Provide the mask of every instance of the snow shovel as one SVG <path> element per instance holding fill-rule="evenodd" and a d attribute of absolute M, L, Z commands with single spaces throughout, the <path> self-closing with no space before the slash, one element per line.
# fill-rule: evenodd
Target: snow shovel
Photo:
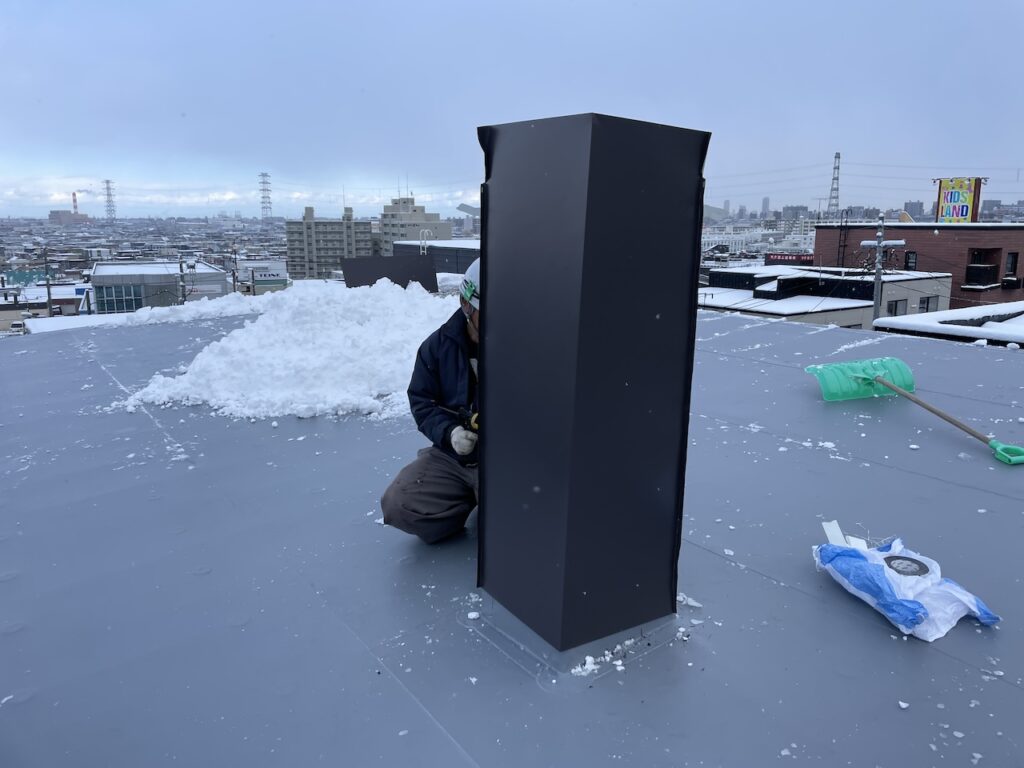
<path fill-rule="evenodd" d="M 992 439 L 936 407 L 922 400 L 912 393 L 914 389 L 913 375 L 908 366 L 901 360 L 889 357 L 829 364 L 808 366 L 805 370 L 816 377 L 826 401 L 840 401 L 897 394 L 903 396 L 953 425 L 990 447 L 998 460 L 1011 465 L 1024 464 L 1024 448 Z"/>

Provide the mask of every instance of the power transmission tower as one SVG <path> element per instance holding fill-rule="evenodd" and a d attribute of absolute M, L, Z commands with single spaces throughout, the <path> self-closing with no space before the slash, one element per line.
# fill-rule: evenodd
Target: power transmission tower
<path fill-rule="evenodd" d="M 261 224 L 266 225 L 268 221 L 272 216 L 271 189 L 270 174 L 265 172 L 259 173 L 259 186 L 261 198 Z"/>
<path fill-rule="evenodd" d="M 106 201 L 105 210 L 108 223 L 115 223 L 117 216 L 114 189 L 114 182 L 108 179 L 103 181 Z"/>
<path fill-rule="evenodd" d="M 833 175 L 826 215 L 827 220 L 835 220 L 839 215 L 839 183 L 840 161 L 840 152 L 835 152 Z"/>

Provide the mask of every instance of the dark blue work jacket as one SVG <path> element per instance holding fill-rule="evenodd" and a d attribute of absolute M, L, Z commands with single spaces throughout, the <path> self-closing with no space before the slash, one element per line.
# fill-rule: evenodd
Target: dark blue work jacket
<path fill-rule="evenodd" d="M 464 465 L 475 465 L 478 461 L 477 449 L 465 456 L 458 455 L 451 446 L 450 435 L 454 428 L 461 425 L 460 417 L 448 411 L 468 410 L 474 413 L 478 412 L 476 377 L 470 365 L 470 357 L 477 355 L 475 345 L 470 341 L 466 328 L 467 319 L 459 308 L 449 320 L 421 344 L 408 390 L 411 411 L 419 429 L 432 443 Z"/>

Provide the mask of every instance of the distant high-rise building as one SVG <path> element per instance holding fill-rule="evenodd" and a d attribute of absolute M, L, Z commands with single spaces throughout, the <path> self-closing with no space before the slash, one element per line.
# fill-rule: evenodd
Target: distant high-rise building
<path fill-rule="evenodd" d="M 413 197 L 401 197 L 393 199 L 390 205 L 385 205 L 380 219 L 381 255 L 386 256 L 393 256 L 393 242 L 401 240 L 451 240 L 451 224 L 441 220 L 440 214 L 426 212 L 425 207 L 416 205 Z"/>
<path fill-rule="evenodd" d="M 903 204 L 903 210 L 916 220 L 924 217 L 924 203 L 921 201 L 908 201 Z"/>
<path fill-rule="evenodd" d="M 737 218 L 741 219 L 745 219 L 747 216 L 747 207 L 744 205 L 739 205 L 737 212 Z"/>
<path fill-rule="evenodd" d="M 783 206 L 782 213 L 782 218 L 785 220 L 794 220 L 809 217 L 809 208 L 805 205 L 790 205 L 788 206 Z"/>
<path fill-rule="evenodd" d="M 306 207 L 302 220 L 286 220 L 287 270 L 292 279 L 329 278 L 332 272 L 342 269 L 342 261 L 347 258 L 375 256 L 371 221 L 367 220 L 354 220 L 352 208 L 346 207 L 341 219 L 316 218 L 313 207 Z"/>
<path fill-rule="evenodd" d="M 723 204 L 723 209 L 726 216 L 730 215 L 730 200 L 726 199 Z"/>
<path fill-rule="evenodd" d="M 761 218 L 766 220 L 769 216 L 770 206 L 770 201 L 768 196 L 762 198 L 761 213 Z"/>
<path fill-rule="evenodd" d="M 864 219 L 871 221 L 877 220 L 877 219 L 881 212 L 880 208 L 874 207 L 864 207 Z"/>

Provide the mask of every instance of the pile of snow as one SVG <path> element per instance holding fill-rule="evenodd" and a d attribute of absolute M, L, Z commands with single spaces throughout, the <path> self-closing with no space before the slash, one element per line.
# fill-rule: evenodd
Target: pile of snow
<path fill-rule="evenodd" d="M 145 387 L 124 402 L 131 411 L 143 403 L 206 405 L 227 416 L 263 418 L 291 415 L 303 416 L 358 413 L 388 417 L 409 412 L 406 391 L 419 344 L 459 307 L 456 297 L 436 297 L 414 283 L 406 290 L 384 279 L 371 287 L 347 288 L 339 283 L 307 282 L 254 300 L 262 302 L 260 316 L 204 348 L 179 376 L 155 375 Z"/>

